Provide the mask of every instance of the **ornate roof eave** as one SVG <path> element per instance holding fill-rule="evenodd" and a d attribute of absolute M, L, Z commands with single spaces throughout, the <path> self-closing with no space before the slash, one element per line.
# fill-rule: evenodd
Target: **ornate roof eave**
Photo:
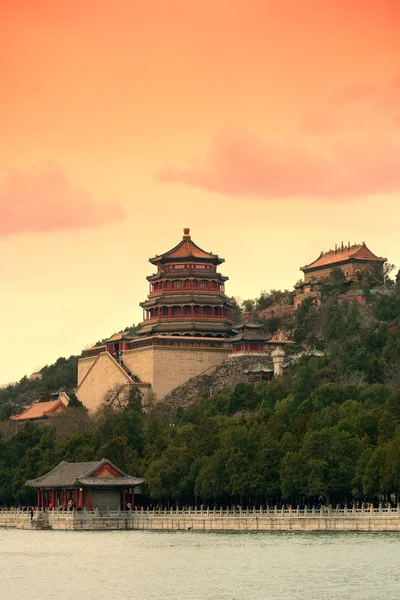
<path fill-rule="evenodd" d="M 245 321 L 235 326 L 235 329 L 247 329 L 245 328 L 252 329 L 260 329 L 264 327 L 264 325 L 260 323 L 258 323 L 251 321 Z"/>
<path fill-rule="evenodd" d="M 324 253 L 323 250 L 320 254 L 313 262 L 300 268 L 301 271 L 305 272 L 332 267 L 335 265 L 345 264 L 354 261 L 362 263 L 373 261 L 383 263 L 387 261 L 387 258 L 379 257 L 374 254 L 367 246 L 364 242 L 361 244 L 350 246 L 343 246 L 333 250 Z M 320 264 L 318 264 L 324 256 L 331 258 L 333 259 Z M 340 254 L 344 252 L 348 254 L 340 259 Z M 352 249 L 354 249 L 353 253 L 349 254 Z M 363 254 L 365 256 L 359 256 Z"/>
<path fill-rule="evenodd" d="M 164 295 L 154 297 L 140 303 L 140 307 L 145 308 L 160 305 L 202 305 L 206 306 L 213 305 L 223 305 L 227 307 L 233 306 L 221 296 L 195 296 L 191 295 L 185 296 L 171 296 L 169 297 Z"/>
<path fill-rule="evenodd" d="M 223 275 L 217 272 L 188 270 L 175 270 L 177 271 L 164 272 L 156 273 L 152 275 L 146 277 L 147 281 L 151 282 L 158 281 L 166 279 L 193 279 L 218 280 L 224 282 L 228 281 L 229 277 Z"/>
<path fill-rule="evenodd" d="M 223 322 L 203 321 L 205 322 L 197 321 L 175 321 L 172 319 L 168 322 L 164 321 L 160 322 L 155 322 L 150 325 L 145 325 L 137 331 L 140 335 L 141 332 L 150 334 L 153 332 L 167 331 L 165 332 L 180 331 L 178 332 L 187 331 L 199 331 L 212 333 L 213 331 L 218 332 L 229 332 L 231 328 L 229 321 Z"/>
<path fill-rule="evenodd" d="M 78 484 L 81 479 L 88 478 L 101 469 L 104 465 L 108 465 L 118 473 L 121 478 L 131 478 L 127 474 L 113 464 L 110 460 L 104 458 L 99 461 L 93 461 L 73 463 L 62 461 L 50 471 L 42 476 L 35 479 L 28 480 L 25 484 L 30 487 L 39 488 L 72 487 Z M 117 481 L 120 477 L 114 477 Z M 98 477 L 99 481 L 103 478 Z M 109 479 L 107 477 L 103 479 Z"/>
<path fill-rule="evenodd" d="M 230 338 L 230 342 L 234 343 L 243 341 L 248 342 L 257 342 L 266 343 L 270 340 L 270 336 L 264 335 L 265 336 L 254 334 L 254 335 L 243 333 L 239 333 L 239 334 Z"/>
<path fill-rule="evenodd" d="M 167 252 L 149 259 L 149 262 L 155 265 L 167 262 L 181 262 L 186 259 L 189 259 L 193 261 L 210 262 L 215 265 L 221 264 L 226 261 L 217 255 L 204 251 L 191 240 L 190 231 L 189 229 L 184 229 L 184 233 L 183 238 L 179 244 Z"/>

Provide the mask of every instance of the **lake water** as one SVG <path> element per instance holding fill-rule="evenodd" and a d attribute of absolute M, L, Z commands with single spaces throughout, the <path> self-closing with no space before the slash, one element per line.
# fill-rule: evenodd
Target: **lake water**
<path fill-rule="evenodd" d="M 290 534 L 284 533 L 240 534 L 178 532 L 173 533 L 125 531 L 115 532 L 24 531 L 0 528 L 0 600 L 7 600 L 229 600 L 268 600 L 283 599 L 398 600 L 400 596 L 400 534 Z"/>

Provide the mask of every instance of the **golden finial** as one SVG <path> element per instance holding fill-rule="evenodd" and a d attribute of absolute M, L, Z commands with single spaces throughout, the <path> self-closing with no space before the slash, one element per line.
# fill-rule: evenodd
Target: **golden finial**
<path fill-rule="evenodd" d="M 190 229 L 188 228 L 184 228 L 184 233 L 183 238 L 190 238 Z"/>

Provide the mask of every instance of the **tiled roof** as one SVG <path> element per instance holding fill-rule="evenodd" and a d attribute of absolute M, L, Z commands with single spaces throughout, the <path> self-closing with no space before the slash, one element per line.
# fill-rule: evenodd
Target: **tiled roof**
<path fill-rule="evenodd" d="M 364 243 L 362 244 L 355 244 L 351 246 L 342 246 L 333 250 L 323 253 L 313 262 L 301 268 L 301 270 L 306 271 L 332 265 L 350 260 L 351 260 L 386 262 L 386 258 L 378 257 L 370 251 Z"/>
<path fill-rule="evenodd" d="M 117 486 L 128 487 L 141 485 L 145 481 L 143 479 L 127 476 L 125 477 L 81 477 L 76 481 L 83 485 L 93 487 L 115 487 Z"/>
<path fill-rule="evenodd" d="M 233 343 L 242 341 L 257 342 L 265 342 L 271 339 L 269 335 L 255 332 L 249 332 L 245 333 L 241 332 L 236 335 L 228 339 L 228 341 Z"/>
<path fill-rule="evenodd" d="M 126 340 L 130 340 L 134 338 L 135 337 L 131 334 L 127 333 L 117 333 L 119 334 L 115 334 L 106 340 L 105 341 L 106 343 L 119 341 Z"/>
<path fill-rule="evenodd" d="M 244 322 L 243 322 L 235 326 L 235 329 L 261 329 L 263 326 L 263 324 L 254 322 L 254 321 L 249 320 Z"/>
<path fill-rule="evenodd" d="M 182 241 L 175 247 L 163 254 L 150 259 L 150 263 L 156 264 L 159 262 L 165 262 L 169 260 L 191 258 L 207 259 L 215 264 L 221 264 L 224 260 L 213 254 L 203 250 L 192 241 L 190 235 L 190 229 L 185 229 Z"/>
<path fill-rule="evenodd" d="M 10 417 L 11 420 L 16 421 L 29 420 L 40 419 L 62 412 L 67 409 L 66 405 L 59 399 L 53 401 L 33 403 L 30 407 L 21 413 Z"/>
<path fill-rule="evenodd" d="M 140 485 L 144 480 L 128 476 L 106 459 L 98 461 L 83 462 L 71 463 L 63 461 L 48 473 L 38 478 L 26 482 L 26 486 L 37 488 L 68 487 L 73 487 L 78 484 L 87 485 L 102 485 L 108 486 L 112 485 L 111 480 L 114 480 L 114 485 Z M 92 477 L 92 475 L 98 471 L 103 465 L 109 465 L 120 474 L 120 477 Z"/>

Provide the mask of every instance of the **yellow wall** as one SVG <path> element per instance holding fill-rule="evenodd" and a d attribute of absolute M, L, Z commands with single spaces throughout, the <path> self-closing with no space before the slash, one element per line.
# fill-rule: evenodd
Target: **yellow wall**
<path fill-rule="evenodd" d="M 78 370 L 77 385 L 79 386 L 86 374 L 97 358 L 97 356 L 93 356 L 95 357 L 81 358 L 78 362 Z"/>
<path fill-rule="evenodd" d="M 141 348 L 126 351 L 123 355 L 123 360 L 125 364 L 133 374 L 139 377 L 141 381 L 152 383 L 153 381 L 153 346 Z"/>
<path fill-rule="evenodd" d="M 224 350 L 202 349 L 190 348 L 186 349 L 182 348 L 154 347 L 154 364 L 153 391 L 157 398 L 160 399 L 176 387 L 184 383 L 189 379 L 204 372 L 212 367 L 221 363 L 230 353 L 229 349 Z"/>
<path fill-rule="evenodd" d="M 144 348 L 133 349 L 123 353 L 123 361 L 127 368 L 143 382 L 151 384 L 151 388 L 156 400 L 160 400 L 168 393 L 191 378 L 200 374 L 221 363 L 230 353 L 230 349 L 217 349 L 149 346 Z M 97 410 L 104 401 L 104 396 L 110 388 L 118 384 L 129 384 L 129 380 L 120 368 L 108 353 L 104 352 L 95 358 L 81 359 L 78 366 L 80 375 L 78 388 L 76 394 L 79 400 L 91 411 Z M 145 387 L 141 390 L 146 400 L 149 390 Z M 86 374 L 83 378 L 82 373 Z"/>
<path fill-rule="evenodd" d="M 110 356 L 107 352 L 102 352 L 95 360 L 91 369 L 87 372 L 86 376 L 81 382 L 76 392 L 77 397 L 89 411 L 95 411 L 103 404 L 105 395 L 108 390 L 115 385 L 128 384 L 129 380 L 124 374 L 121 369 Z"/>

